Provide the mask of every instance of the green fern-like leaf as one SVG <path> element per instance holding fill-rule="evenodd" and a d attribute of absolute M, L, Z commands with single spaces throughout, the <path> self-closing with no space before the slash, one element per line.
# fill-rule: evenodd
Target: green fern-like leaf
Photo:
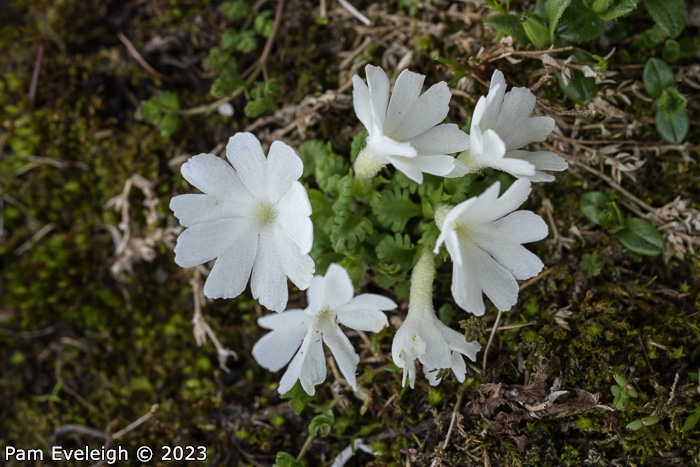
<path fill-rule="evenodd" d="M 409 199 L 408 189 L 402 189 L 396 186 L 392 191 L 386 190 L 380 192 L 379 196 L 373 197 L 370 203 L 373 212 L 382 226 L 390 229 L 395 232 L 403 232 L 409 220 L 422 214 L 422 207 Z"/>
<path fill-rule="evenodd" d="M 406 234 L 402 235 L 396 232 L 394 235 L 387 235 L 381 239 L 375 249 L 378 259 L 384 263 L 394 266 L 391 273 L 396 274 L 402 270 L 407 272 L 412 266 L 415 253 L 415 247 L 411 241 L 410 237 Z"/>
<path fill-rule="evenodd" d="M 348 174 L 349 170 L 349 166 L 346 160 L 330 151 L 330 147 L 327 147 L 327 153 L 318 164 L 315 171 L 315 177 L 319 186 L 325 193 L 335 195 L 337 191 L 336 185 L 340 179 Z"/>
<path fill-rule="evenodd" d="M 342 253 L 348 250 L 352 250 L 358 247 L 360 243 L 373 233 L 373 226 L 370 220 L 366 217 L 366 213 L 362 210 L 353 213 L 347 212 L 334 216 L 334 223 L 331 229 L 330 238 L 333 249 L 337 252 Z"/>

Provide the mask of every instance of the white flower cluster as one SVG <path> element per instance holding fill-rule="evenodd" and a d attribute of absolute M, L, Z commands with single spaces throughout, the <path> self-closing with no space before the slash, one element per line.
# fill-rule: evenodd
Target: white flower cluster
<path fill-rule="evenodd" d="M 499 198 L 500 186 L 497 182 L 480 195 L 455 206 L 437 206 L 436 222 L 441 231 L 433 251 L 424 250 L 412 273 L 408 315 L 394 338 L 392 353 L 395 364 L 404 369 L 403 383 L 414 387 L 418 359 L 430 384 L 438 384 L 437 370 L 450 369 L 460 382 L 466 377 L 465 355 L 474 361 L 481 345 L 466 341 L 463 335 L 445 326 L 436 316 L 432 301 L 432 286 L 435 274 L 434 255 L 444 243 L 453 261 L 452 293 L 458 306 L 480 317 L 485 312 L 483 293 L 503 312 L 517 303 L 518 281 L 533 277 L 544 267 L 540 259 L 521 245 L 544 238 L 548 231 L 545 221 L 530 211 L 515 211 L 528 197 L 533 182 L 554 180 L 545 170 L 564 171 L 567 162 L 553 152 L 522 150 L 529 143 L 544 140 L 554 127 L 553 118 L 531 116 L 536 97 L 526 88 L 516 88 L 507 93 L 503 73 L 495 71 L 488 95 L 477 102 L 469 135 L 454 124 L 440 124 L 447 116 L 451 94 L 444 81 L 421 93 L 425 76 L 405 70 L 397 78 L 390 98 L 390 82 L 382 68 L 366 66 L 367 84 L 358 76 L 353 76 L 355 112 L 368 131 L 367 140 L 355 163 L 355 177 L 369 180 L 389 163 L 416 183 L 422 183 L 424 173 L 454 178 L 489 167 L 507 172 L 518 178 Z M 356 372 L 359 357 L 338 324 L 360 331 L 378 332 L 388 325 L 384 312 L 396 308 L 396 303 L 380 295 L 364 294 L 354 297 L 354 288 L 345 268 L 333 263 L 324 276 L 313 276 L 315 265 L 309 254 L 313 241 L 311 206 L 306 190 L 299 181 L 304 167 L 292 148 L 275 140 L 266 157 L 257 138 L 248 132 L 232 136 L 225 151 L 229 162 L 211 154 L 196 155 L 181 167 L 184 178 L 203 193 L 175 196 L 169 205 L 186 230 L 178 238 L 175 261 L 182 267 L 192 267 L 217 259 L 205 283 L 204 294 L 211 298 L 233 298 L 243 293 L 249 280 L 253 297 L 276 314 L 261 317 L 257 323 L 271 331 L 257 342 L 251 352 L 260 365 L 274 372 L 288 366 L 278 388 L 282 394 L 292 389 L 297 380 L 309 395 L 326 377 L 325 342 L 349 386 L 357 390 Z M 308 307 L 283 312 L 288 302 L 287 278 L 307 293 Z"/>

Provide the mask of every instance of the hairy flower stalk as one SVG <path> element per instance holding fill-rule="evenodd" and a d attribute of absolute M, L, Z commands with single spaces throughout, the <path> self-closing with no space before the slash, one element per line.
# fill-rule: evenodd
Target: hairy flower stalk
<path fill-rule="evenodd" d="M 392 347 L 392 356 L 395 364 L 403 369 L 403 386 L 408 382 L 412 389 L 415 384 L 416 373 L 415 360 L 422 362 L 424 374 L 432 386 L 440 383 L 436 372 L 441 369 L 451 369 L 459 382 L 465 381 L 466 367 L 462 354 L 474 361 L 481 347 L 478 342 L 467 342 L 462 334 L 447 327 L 436 316 L 432 299 L 432 287 L 435 277 L 434 254 L 425 248 L 414 268 L 411 277 L 408 316 L 395 335 Z"/>

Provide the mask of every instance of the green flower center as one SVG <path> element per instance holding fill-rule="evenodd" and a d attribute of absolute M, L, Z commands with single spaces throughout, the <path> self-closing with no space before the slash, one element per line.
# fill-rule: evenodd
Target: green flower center
<path fill-rule="evenodd" d="M 261 203 L 259 207 L 258 206 L 257 219 L 260 227 L 266 227 L 272 225 L 276 221 L 277 213 L 275 206 L 265 203 Z"/>

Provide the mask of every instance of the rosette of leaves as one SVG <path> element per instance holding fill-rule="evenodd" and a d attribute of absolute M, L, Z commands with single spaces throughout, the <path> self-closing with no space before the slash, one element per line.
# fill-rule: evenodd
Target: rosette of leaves
<path fill-rule="evenodd" d="M 580 201 L 580 209 L 583 215 L 593 222 L 606 228 L 610 233 L 615 235 L 626 248 L 638 254 L 652 256 L 660 254 L 663 250 L 664 243 L 663 238 L 658 230 L 646 220 L 635 217 L 625 217 L 615 202 L 611 200 L 604 192 L 594 191 L 583 195 Z"/>

